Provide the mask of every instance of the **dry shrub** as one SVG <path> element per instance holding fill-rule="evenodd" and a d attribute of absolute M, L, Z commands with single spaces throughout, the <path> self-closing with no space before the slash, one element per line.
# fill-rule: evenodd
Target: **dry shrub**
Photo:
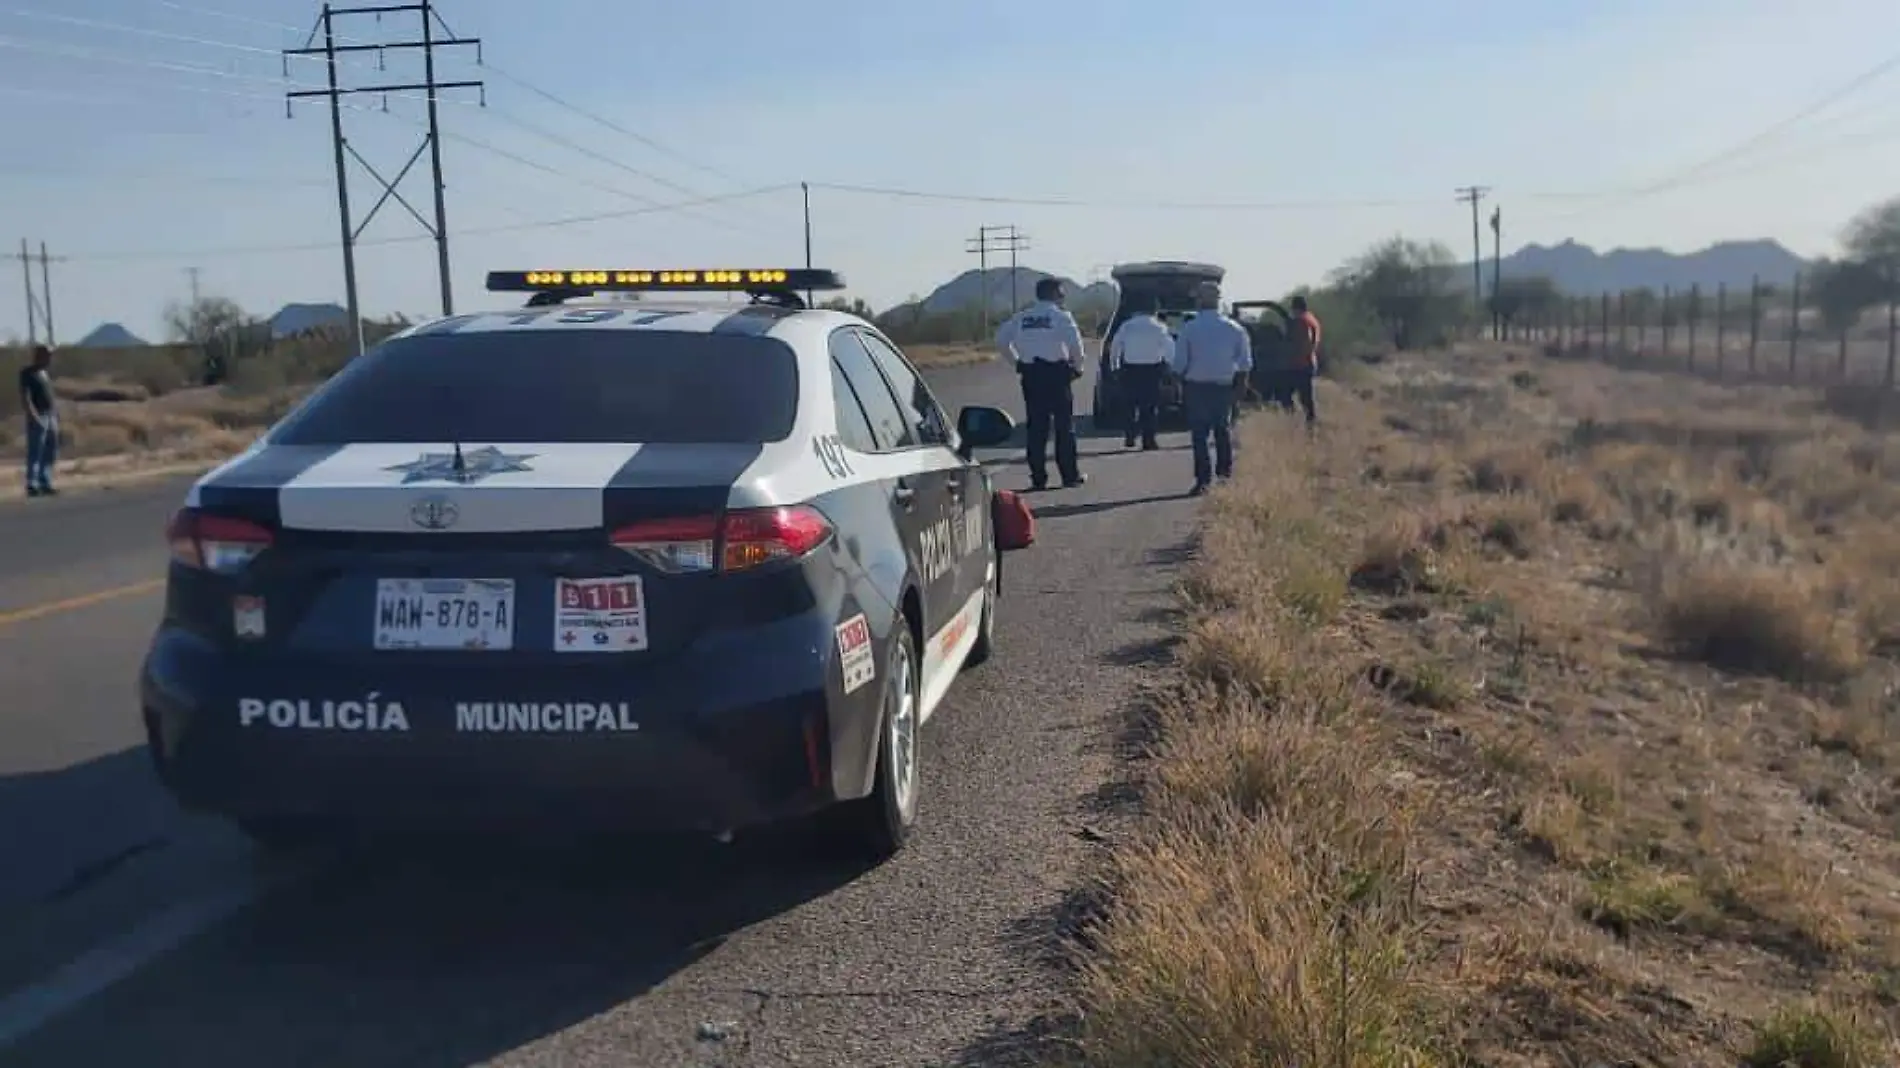
<path fill-rule="evenodd" d="M 1543 491 L 1550 477 L 1547 459 L 1541 451 L 1533 448 L 1518 447 L 1512 449 L 1489 452 L 1477 458 L 1470 464 L 1466 476 L 1466 484 L 1476 492 L 1497 494 L 1506 493 L 1519 494 Z"/>
<path fill-rule="evenodd" d="M 1862 659 L 1855 643 L 1811 584 L 1788 572 L 1755 565 L 1685 560 L 1676 573 L 1664 576 L 1655 590 L 1653 608 L 1660 636 L 1681 654 L 1733 672 L 1770 675 L 1794 682 L 1832 682 L 1848 678 Z"/>
<path fill-rule="evenodd" d="M 1758 1027 L 1751 1043 L 1741 1060 L 1742 1068 L 1875 1068 L 1883 1063 L 1880 1043 L 1870 1034 L 1865 1024 L 1853 1015 L 1814 1004 L 1782 1008 Z"/>
<path fill-rule="evenodd" d="M 1079 973 L 1085 1060 L 1103 1066 L 1344 1064 L 1394 1067 L 1435 1063 L 1432 1040 L 1442 1004 L 1419 970 L 1415 883 L 1405 846 L 1423 803 L 1396 768 L 1375 695 L 1338 651 L 1330 628 L 1345 597 L 1349 549 L 1338 518 L 1319 507 L 1327 492 L 1312 483 L 1313 445 L 1255 422 L 1245 430 L 1292 461 L 1251 471 L 1209 501 L 1211 520 L 1189 583 L 1195 613 L 1182 646 L 1180 687 L 1157 710 L 1159 735 L 1148 771 L 1148 823 L 1115 861 L 1116 900 L 1090 935 Z"/>
<path fill-rule="evenodd" d="M 1406 1065 L 1423 1063 L 1432 1004 L 1408 947 L 1417 932 L 1405 848 L 1411 810 L 1365 758 L 1379 749 L 1368 719 L 1355 719 L 1352 689 L 1339 680 L 1322 695 L 1307 694 L 1270 708 L 1252 697 L 1193 693 L 1166 717 L 1175 724 L 1157 758 L 1156 831 L 1117 858 L 1118 902 L 1091 938 L 1092 953 L 1081 969 L 1085 1048 L 1091 1065 Z"/>
<path fill-rule="evenodd" d="M 1442 583 L 1441 548 L 1447 538 L 1446 527 L 1419 514 L 1407 512 L 1389 516 L 1362 536 L 1356 562 L 1348 579 L 1353 587 L 1373 592 L 1396 595 L 1438 589 Z"/>
<path fill-rule="evenodd" d="M 1565 469 L 1550 488 L 1551 517 L 1555 522 L 1596 527 L 1606 523 L 1615 512 L 1616 502 L 1597 479 L 1587 472 L 1574 469 Z"/>
<path fill-rule="evenodd" d="M 1531 556 L 1542 541 L 1545 519 L 1545 509 L 1531 497 L 1513 494 L 1487 503 L 1473 510 L 1467 518 L 1483 545 L 1490 546 L 1520 558 Z"/>

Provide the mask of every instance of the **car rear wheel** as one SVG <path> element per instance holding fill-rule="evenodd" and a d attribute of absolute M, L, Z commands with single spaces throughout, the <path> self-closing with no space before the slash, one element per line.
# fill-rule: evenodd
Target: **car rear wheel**
<path fill-rule="evenodd" d="M 871 794 L 845 803 L 838 814 L 841 843 L 856 857 L 876 863 L 895 855 L 906 843 L 916 818 L 919 784 L 920 690 L 914 639 L 901 619 L 888 651 L 883 694 L 876 779 Z"/>

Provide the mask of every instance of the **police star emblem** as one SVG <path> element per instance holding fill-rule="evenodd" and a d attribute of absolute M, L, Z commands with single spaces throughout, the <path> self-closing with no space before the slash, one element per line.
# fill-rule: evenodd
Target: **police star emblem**
<path fill-rule="evenodd" d="M 464 453 L 458 443 L 450 453 L 426 452 L 416 460 L 387 467 L 388 471 L 403 472 L 403 485 L 427 481 L 445 481 L 469 485 L 496 474 L 533 471 L 525 461 L 534 458 L 534 454 L 509 454 L 490 446 Z"/>

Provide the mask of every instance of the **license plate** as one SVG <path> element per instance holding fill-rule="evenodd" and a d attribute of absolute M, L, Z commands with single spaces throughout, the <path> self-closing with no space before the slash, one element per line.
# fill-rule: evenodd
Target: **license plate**
<path fill-rule="evenodd" d="M 513 580 L 450 579 L 379 579 L 374 620 L 374 647 L 379 650 L 435 650 L 458 649 L 507 651 L 513 647 L 514 589 Z"/>

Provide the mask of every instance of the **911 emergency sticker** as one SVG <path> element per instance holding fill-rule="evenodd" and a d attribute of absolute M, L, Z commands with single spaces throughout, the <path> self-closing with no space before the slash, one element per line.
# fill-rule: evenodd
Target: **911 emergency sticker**
<path fill-rule="evenodd" d="M 875 663 L 868 624 L 864 615 L 860 613 L 838 625 L 835 629 L 843 680 L 843 693 L 850 694 L 875 678 Z"/>
<path fill-rule="evenodd" d="M 639 576 L 618 576 L 607 578 L 579 579 L 557 579 L 555 596 L 554 647 L 557 652 L 624 652 L 644 650 L 649 646 L 642 580 Z"/>

